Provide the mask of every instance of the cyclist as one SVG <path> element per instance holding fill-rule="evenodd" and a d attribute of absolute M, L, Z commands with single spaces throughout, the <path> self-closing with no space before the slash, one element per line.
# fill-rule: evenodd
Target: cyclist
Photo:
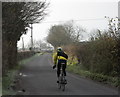
<path fill-rule="evenodd" d="M 56 68 L 56 64 L 57 66 L 57 75 L 58 79 L 57 83 L 59 83 L 59 79 L 61 66 L 61 63 L 65 63 L 66 64 L 62 65 L 62 69 L 63 69 L 64 76 L 66 76 L 66 68 L 68 56 L 62 49 L 63 48 L 59 47 L 57 48 L 57 52 L 53 54 L 53 58 L 54 64 L 53 69 Z"/>

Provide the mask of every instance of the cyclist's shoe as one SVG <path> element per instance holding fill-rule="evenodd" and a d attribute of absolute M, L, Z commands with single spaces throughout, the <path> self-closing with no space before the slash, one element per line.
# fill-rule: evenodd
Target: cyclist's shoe
<path fill-rule="evenodd" d="M 59 83 L 59 81 L 56 82 Z"/>
<path fill-rule="evenodd" d="M 65 84 L 67 84 L 67 80 L 65 78 L 64 83 Z"/>

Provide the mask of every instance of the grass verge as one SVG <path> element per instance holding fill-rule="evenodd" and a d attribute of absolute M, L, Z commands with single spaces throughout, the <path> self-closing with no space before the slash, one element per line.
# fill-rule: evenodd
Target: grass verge
<path fill-rule="evenodd" d="M 15 95 L 16 93 L 12 88 L 12 87 L 14 84 L 13 83 L 17 74 L 19 69 L 21 68 L 19 64 L 18 66 L 17 66 L 13 69 L 8 71 L 4 77 L 2 79 L 2 87 L 3 85 L 2 90 L 2 95 Z"/>
<path fill-rule="evenodd" d="M 83 77 L 89 78 L 96 81 L 106 84 L 116 87 L 118 87 L 120 84 L 120 78 L 116 77 L 113 77 L 101 74 L 95 73 L 89 72 L 91 71 L 86 71 L 81 69 L 80 66 L 76 65 L 68 65 L 67 67 L 67 71 L 77 74 Z"/>
<path fill-rule="evenodd" d="M 7 75 L 3 77 L 2 80 L 2 87 L 3 85 L 1 92 L 2 90 L 2 95 L 16 95 L 17 91 L 13 90 L 11 87 L 14 83 L 13 82 L 15 81 L 15 77 L 19 75 L 18 74 L 19 70 L 23 67 L 22 66 L 21 64 L 25 64 L 30 61 L 34 58 L 41 55 L 43 53 L 38 53 L 33 56 L 29 58 L 19 61 L 18 65 L 13 69 L 8 71 L 6 74 Z"/>
<path fill-rule="evenodd" d="M 19 63 L 19 65 L 24 64 L 25 64 L 30 61 L 34 58 L 38 56 L 43 55 L 43 53 L 38 53 L 33 56 L 29 58 L 19 61 L 18 65 Z"/>
<path fill-rule="evenodd" d="M 0 97 L 2 96 L 2 78 L 0 76 Z"/>

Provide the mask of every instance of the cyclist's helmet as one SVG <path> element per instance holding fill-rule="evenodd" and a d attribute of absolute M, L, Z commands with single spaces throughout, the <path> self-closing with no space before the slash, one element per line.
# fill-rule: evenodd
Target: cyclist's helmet
<path fill-rule="evenodd" d="M 62 50 L 61 46 L 60 48 L 59 46 L 57 49 L 58 52 L 61 52 Z"/>

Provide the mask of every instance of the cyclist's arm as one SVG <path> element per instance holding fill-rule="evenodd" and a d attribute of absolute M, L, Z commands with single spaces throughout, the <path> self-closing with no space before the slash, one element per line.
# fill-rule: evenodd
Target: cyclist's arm
<path fill-rule="evenodd" d="M 53 56 L 53 62 L 55 66 L 57 63 L 57 53 L 54 53 Z"/>

